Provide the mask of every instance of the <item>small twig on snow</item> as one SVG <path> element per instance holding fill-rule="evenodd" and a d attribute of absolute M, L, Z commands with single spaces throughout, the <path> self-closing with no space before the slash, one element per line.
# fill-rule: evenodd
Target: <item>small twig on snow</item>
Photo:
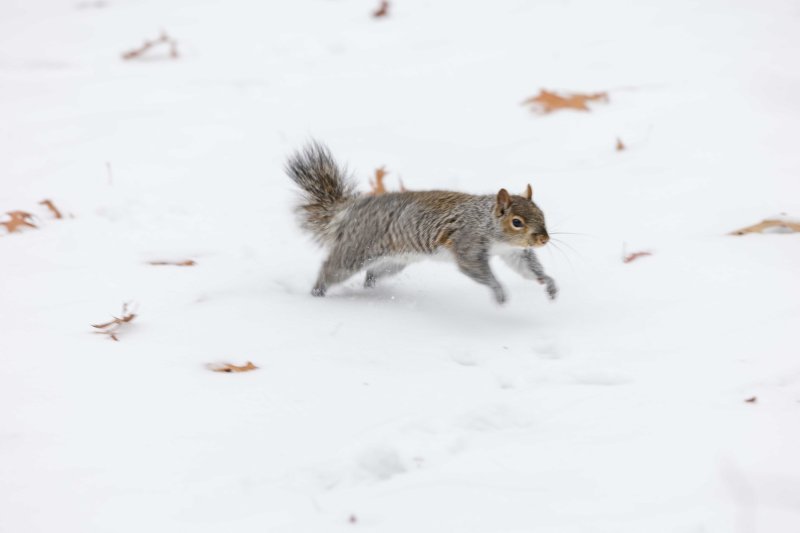
<path fill-rule="evenodd" d="M 143 45 L 139 47 L 128 51 L 122 54 L 122 58 L 125 60 L 130 60 L 140 58 L 147 52 L 153 48 L 161 44 L 165 44 L 169 46 L 169 56 L 174 59 L 178 59 L 177 41 L 168 36 L 169 35 L 164 30 L 157 39 L 151 41 L 149 40 L 144 41 Z"/>
<path fill-rule="evenodd" d="M 51 211 L 56 219 L 62 219 L 63 215 L 50 199 L 46 199 L 39 202 L 39 204 L 44 206 Z"/>
<path fill-rule="evenodd" d="M 113 317 L 113 320 L 102 324 L 95 324 L 91 327 L 98 329 L 95 333 L 108 335 L 112 340 L 117 341 L 119 340 L 117 334 L 122 326 L 132 321 L 137 315 L 129 310 L 129 303 L 127 302 L 123 304 L 121 317 Z"/>

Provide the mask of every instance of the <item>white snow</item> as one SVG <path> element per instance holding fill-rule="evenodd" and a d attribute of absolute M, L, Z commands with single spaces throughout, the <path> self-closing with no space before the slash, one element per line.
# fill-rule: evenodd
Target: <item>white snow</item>
<path fill-rule="evenodd" d="M 302 0 L 291 2 L 110 0 L 106 3 L 4 0 L 0 9 L 0 210 L 36 213 L 39 228 L 0 238 L 0 532 L 309 532 L 332 531 L 502 533 L 800 532 L 800 286 L 800 235 L 726 235 L 775 213 L 800 214 L 800 8 L 796 1 L 456 1 L 396 0 L 386 20 L 370 18 L 378 1 Z M 491 193 L 502 187 L 521 192 L 529 181 L 559 243 L 539 253 L 562 292 L 551 304 L 541 286 L 493 264 L 510 300 L 503 308 L 450 264 L 420 263 L 369 292 L 355 278 L 320 300 L 308 295 L 323 254 L 296 228 L 291 209 L 296 194 L 281 168 L 286 156 L 312 136 L 326 142 L 365 187 L 375 167 L 387 165 L 387 185 Z M 535 116 L 519 104 L 542 88 L 611 93 L 590 112 Z M 180 57 L 122 61 L 120 54 L 163 30 L 178 40 Z M 139 314 L 114 343 L 89 327 L 118 313 L 124 301 L 137 302 Z M 260 369 L 239 375 L 209 372 L 205 364 L 253 361 Z M 71 217 L 55 221 L 39 202 L 47 197 Z M 149 266 L 146 261 L 195 259 L 195 267 Z M 622 250 L 654 253 L 623 265 Z M 618 136 L 628 149 L 614 150 Z"/>

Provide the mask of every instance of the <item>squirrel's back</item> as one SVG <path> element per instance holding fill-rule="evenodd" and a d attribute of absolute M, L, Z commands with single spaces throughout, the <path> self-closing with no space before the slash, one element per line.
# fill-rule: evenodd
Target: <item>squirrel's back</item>
<path fill-rule="evenodd" d="M 491 212 L 493 201 L 492 196 L 480 196 L 448 191 L 407 191 L 387 193 L 375 196 L 361 196 L 348 203 L 339 216 L 332 220 L 337 242 L 352 243 L 359 248 L 367 246 L 375 256 L 406 254 L 433 254 L 441 247 L 449 247 L 454 233 L 460 228 L 470 227 L 475 231 L 491 232 L 491 222 L 485 214 Z"/>

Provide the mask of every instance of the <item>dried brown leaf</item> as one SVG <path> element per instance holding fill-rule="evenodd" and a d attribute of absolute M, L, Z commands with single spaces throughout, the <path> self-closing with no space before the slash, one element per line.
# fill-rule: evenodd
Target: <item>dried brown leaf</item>
<path fill-rule="evenodd" d="M 757 397 L 755 396 L 753 396 L 744 400 L 747 403 L 756 403 L 757 401 Z"/>
<path fill-rule="evenodd" d="M 206 368 L 212 371 L 217 372 L 224 372 L 228 373 L 239 372 L 245 372 L 255 370 L 259 368 L 249 361 L 246 364 L 238 366 L 231 363 L 211 363 L 205 366 Z"/>
<path fill-rule="evenodd" d="M 183 267 L 188 266 L 195 266 L 197 263 L 193 260 L 174 261 L 158 260 L 153 261 L 149 261 L 148 264 L 155 266 L 179 266 Z"/>
<path fill-rule="evenodd" d="M 8 221 L 0 222 L 0 225 L 4 226 L 9 234 L 20 231 L 20 228 L 26 227 L 37 228 L 37 227 L 32 221 L 33 215 L 24 211 L 12 211 L 6 213 L 10 219 Z"/>
<path fill-rule="evenodd" d="M 590 109 L 587 103 L 596 101 L 603 102 L 609 102 L 608 92 L 602 92 L 586 94 L 582 93 L 558 93 L 541 89 L 539 94 L 524 101 L 522 105 L 529 105 L 534 113 L 547 114 L 559 110 L 566 109 L 570 109 L 588 112 Z"/>
<path fill-rule="evenodd" d="M 388 173 L 384 166 L 375 169 L 375 178 L 369 180 L 370 186 L 370 194 L 374 195 L 378 195 L 383 194 L 387 192 L 384 182 L 385 177 Z"/>
<path fill-rule="evenodd" d="M 382 0 L 378 8 L 372 14 L 373 18 L 377 18 L 388 17 L 390 4 L 388 0 Z"/>
<path fill-rule="evenodd" d="M 64 217 L 60 211 L 54 204 L 50 199 L 46 199 L 39 202 L 39 205 L 42 205 L 49 209 L 56 219 L 61 219 Z"/>
<path fill-rule="evenodd" d="M 390 192 L 385 185 L 385 178 L 389 173 L 384 166 L 375 169 L 375 178 L 369 180 L 370 190 L 369 195 L 381 195 Z M 400 178 L 398 176 L 399 190 L 401 192 L 405 192 L 408 190 Z"/>
<path fill-rule="evenodd" d="M 622 151 L 626 149 L 626 147 L 625 145 L 620 138 L 617 138 L 616 141 L 616 150 L 618 151 Z"/>
<path fill-rule="evenodd" d="M 170 37 L 163 30 L 158 38 L 154 40 L 145 40 L 143 44 L 140 47 L 132 49 L 122 54 L 122 60 L 129 60 L 142 58 L 147 52 L 156 47 L 163 44 L 169 47 L 169 56 L 173 59 L 178 59 L 177 41 Z"/>
<path fill-rule="evenodd" d="M 739 235 L 739 236 L 751 233 L 763 233 L 767 230 L 772 229 L 774 233 L 793 233 L 800 232 L 800 223 L 787 220 L 775 219 L 765 219 L 760 223 L 737 230 L 730 233 L 732 235 Z"/>
<path fill-rule="evenodd" d="M 623 257 L 623 263 L 629 263 L 639 258 L 653 255 L 652 252 L 644 251 L 639 251 L 641 252 L 636 252 L 628 254 Z"/>
<path fill-rule="evenodd" d="M 92 327 L 97 329 L 96 333 L 109 335 L 112 340 L 117 341 L 119 340 L 117 334 L 122 326 L 132 321 L 137 315 L 129 310 L 129 303 L 123 303 L 121 317 L 113 317 L 112 321 L 100 324 L 93 324 Z"/>

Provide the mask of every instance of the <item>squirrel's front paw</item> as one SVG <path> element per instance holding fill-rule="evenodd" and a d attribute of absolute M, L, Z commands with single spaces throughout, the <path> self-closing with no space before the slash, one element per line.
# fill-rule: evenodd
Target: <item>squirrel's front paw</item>
<path fill-rule="evenodd" d="M 544 276 L 536 280 L 541 284 L 544 284 L 548 295 L 551 300 L 555 300 L 558 293 L 558 289 L 554 280 L 554 279 L 549 276 Z"/>

